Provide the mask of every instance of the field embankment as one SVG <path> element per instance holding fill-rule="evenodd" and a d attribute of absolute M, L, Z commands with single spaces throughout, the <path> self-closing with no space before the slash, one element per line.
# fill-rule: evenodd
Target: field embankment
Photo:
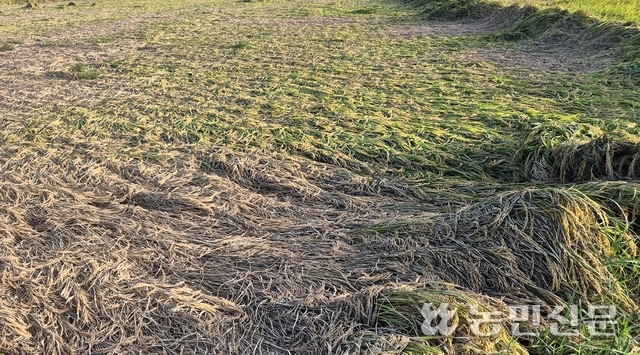
<path fill-rule="evenodd" d="M 561 8 L 555 2 L 533 1 L 494 1 L 472 0 L 451 1 L 447 0 L 410 0 L 409 4 L 417 8 L 427 19 L 444 20 L 472 20 L 478 29 L 473 34 L 478 35 L 483 34 L 495 40 L 513 41 L 534 40 L 530 45 L 535 45 L 542 51 L 563 49 L 568 56 L 588 57 L 613 57 L 616 64 L 608 69 L 611 75 L 621 75 L 637 83 L 640 76 L 640 64 L 637 60 L 640 56 L 640 20 L 637 16 L 640 5 L 636 3 L 617 3 L 617 11 L 613 10 L 614 5 L 607 2 L 565 2 Z"/>

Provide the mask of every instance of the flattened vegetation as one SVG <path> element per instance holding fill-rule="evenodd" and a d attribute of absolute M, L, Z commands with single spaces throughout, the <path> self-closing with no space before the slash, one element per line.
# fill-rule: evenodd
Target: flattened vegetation
<path fill-rule="evenodd" d="M 1 8 L 0 43 L 11 43 L 12 49 L 0 53 L 0 351 L 7 353 L 110 353 L 331 354 L 468 353 L 552 354 L 560 346 L 588 353 L 595 348 L 631 352 L 638 344 L 638 223 L 638 89 L 613 52 L 590 52 L 566 64 L 561 56 L 578 53 L 578 46 L 567 53 L 536 40 L 505 42 L 487 22 L 426 22 L 418 10 L 403 4 L 367 0 L 321 1 L 139 1 L 132 3 L 115 0 L 69 6 L 47 3 L 29 11 L 17 5 Z M 538 339 L 514 337 L 510 322 L 500 322 L 498 333 L 483 338 L 472 332 L 470 306 L 505 312 L 514 304 L 541 305 L 545 316 L 557 305 L 616 304 L 622 324 L 612 339 L 549 338 L 547 322 L 522 324 L 523 329 L 542 332 Z M 451 337 L 424 337 L 421 310 L 424 303 L 458 306 L 458 327 Z M 571 68 L 595 57 L 598 65 Z M 551 50 L 548 63 L 538 50 Z"/>

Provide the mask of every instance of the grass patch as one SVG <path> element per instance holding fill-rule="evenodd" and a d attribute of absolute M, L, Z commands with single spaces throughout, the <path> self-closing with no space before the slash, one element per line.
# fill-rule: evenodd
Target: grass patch
<path fill-rule="evenodd" d="M 354 14 L 365 15 L 374 14 L 380 11 L 381 9 L 377 7 L 366 7 L 368 8 L 363 8 L 355 10 L 350 11 L 347 13 Z"/>
<path fill-rule="evenodd" d="M 4 52 L 11 51 L 15 49 L 15 47 L 13 44 L 9 43 L 1 43 L 0 46 L 0 52 Z"/>
<path fill-rule="evenodd" d="M 69 39 L 64 39 L 66 40 L 54 41 L 48 40 L 44 40 L 38 43 L 38 47 L 39 46 L 43 48 L 52 47 L 71 47 L 75 45 L 73 41 Z"/>
<path fill-rule="evenodd" d="M 496 4 L 480 0 L 429 0 L 425 1 L 421 0 L 415 0 L 408 3 L 419 8 L 428 19 L 437 19 L 456 20 L 468 18 L 477 18 L 485 16 L 498 8 Z"/>
<path fill-rule="evenodd" d="M 615 1 L 595 0 L 499 0 L 502 4 L 507 6 L 515 4 L 548 8 L 558 8 L 567 10 L 573 12 L 584 11 L 592 16 L 607 20 L 622 21 L 631 21 L 636 23 L 640 23 L 640 18 L 637 1 L 633 0 L 619 0 Z"/>
<path fill-rule="evenodd" d="M 78 63 L 70 68 L 70 71 L 75 79 L 93 80 L 98 78 L 102 75 L 102 71 L 98 69 L 95 69 L 83 63 Z"/>
<path fill-rule="evenodd" d="M 538 37 L 544 34 L 552 28 L 560 23 L 573 25 L 573 26 L 583 30 L 587 27 L 584 24 L 584 18 L 581 14 L 573 15 L 567 11 L 554 8 L 549 9 L 544 9 L 539 11 L 535 9 L 525 9 L 520 11 L 531 12 L 532 14 L 526 17 L 512 26 L 500 32 L 496 37 L 507 40 L 520 40 Z"/>

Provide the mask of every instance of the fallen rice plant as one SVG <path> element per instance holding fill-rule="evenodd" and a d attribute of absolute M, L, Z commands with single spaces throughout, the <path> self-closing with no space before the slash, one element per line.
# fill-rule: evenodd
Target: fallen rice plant
<path fill-rule="evenodd" d="M 45 2 L 27 12 L 19 5 L 2 7 L 1 42 L 16 46 L 0 55 L 0 195 L 0 352 L 8 354 L 134 353 L 157 354 L 205 353 L 234 354 L 474 354 L 631 353 L 638 347 L 638 248 L 638 192 L 637 88 L 629 80 L 637 47 L 633 26 L 582 26 L 581 16 L 564 12 L 517 8 L 503 9 L 477 1 L 426 1 L 409 6 L 368 0 L 313 1 L 215 1 L 118 0 L 62 6 Z M 537 339 L 518 337 L 505 316 L 497 320 L 497 333 L 485 338 L 472 332 L 472 308 L 507 313 L 509 305 L 540 305 L 545 317 L 554 306 L 614 304 L 620 314 L 613 339 L 593 339 L 584 328 L 578 337 L 549 337 L 549 323 L 520 325 L 543 333 Z M 549 52 L 550 62 L 532 63 L 527 45 L 533 36 L 544 49 L 551 39 L 582 40 L 589 53 L 628 53 L 598 71 L 565 64 L 564 52 Z M 455 333 L 444 336 L 423 333 L 423 304 L 457 306 Z M 424 22 L 424 13 L 433 18 L 463 18 L 463 22 Z M 520 41 L 504 41 L 505 28 L 511 28 Z M 514 68 L 503 57 L 528 58 Z M 471 17 L 493 13 L 476 24 Z"/>
<path fill-rule="evenodd" d="M 608 134 L 601 135 L 584 126 L 573 127 L 546 125 L 538 128 L 531 133 L 516 156 L 516 160 L 520 161 L 525 166 L 525 174 L 529 179 L 539 181 L 579 182 L 597 180 L 612 180 L 635 179 L 640 178 L 640 140 L 636 137 L 625 135 L 626 141 Z"/>
<path fill-rule="evenodd" d="M 451 282 L 475 293 L 475 299 L 504 299 L 511 302 L 562 304 L 577 291 L 584 302 L 614 300 L 621 310 L 637 307 L 602 262 L 612 255 L 613 220 L 598 204 L 574 190 L 542 189 L 508 193 L 450 214 L 420 213 L 416 207 L 407 217 L 394 216 L 389 200 L 372 191 L 366 194 L 327 193 L 337 181 L 334 176 L 349 174 L 326 165 L 316 165 L 322 175 L 292 166 L 309 164 L 303 160 L 284 162 L 270 157 L 224 154 L 231 170 L 221 165 L 206 168 L 178 154 L 171 160 L 182 163 L 178 170 L 100 158 L 98 153 L 78 154 L 65 150 L 22 152 L 3 162 L 2 190 L 4 270 L 2 276 L 4 326 L 3 348 L 34 352 L 81 351 L 105 352 L 137 349 L 150 353 L 168 351 L 226 351 L 237 353 L 286 349 L 296 352 L 324 353 L 325 346 L 354 352 L 356 343 L 364 353 L 383 344 L 398 351 L 410 338 L 393 338 L 395 334 L 408 334 L 389 323 L 389 307 L 402 314 L 403 295 L 410 304 L 414 294 L 429 294 L 430 285 L 415 289 L 415 280 Z M 473 344 L 487 351 L 512 345 L 506 332 L 499 339 L 479 339 Z M 404 227 L 382 227 L 389 218 L 405 220 Z M 389 190 L 394 199 L 407 198 L 403 190 Z M 375 328 L 382 322 L 392 328 Z M 371 233 L 366 225 L 378 224 Z M 38 164 L 24 164 L 37 158 Z M 410 286 L 415 291 L 401 291 Z"/>

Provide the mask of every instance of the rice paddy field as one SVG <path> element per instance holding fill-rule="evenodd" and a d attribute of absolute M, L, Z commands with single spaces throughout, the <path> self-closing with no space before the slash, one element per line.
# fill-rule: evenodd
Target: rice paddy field
<path fill-rule="evenodd" d="M 637 1 L 508 1 L 489 3 L 472 0 L 136 0 L 6 3 L 0 8 L 0 354 L 640 354 L 640 198 L 640 6 Z"/>

